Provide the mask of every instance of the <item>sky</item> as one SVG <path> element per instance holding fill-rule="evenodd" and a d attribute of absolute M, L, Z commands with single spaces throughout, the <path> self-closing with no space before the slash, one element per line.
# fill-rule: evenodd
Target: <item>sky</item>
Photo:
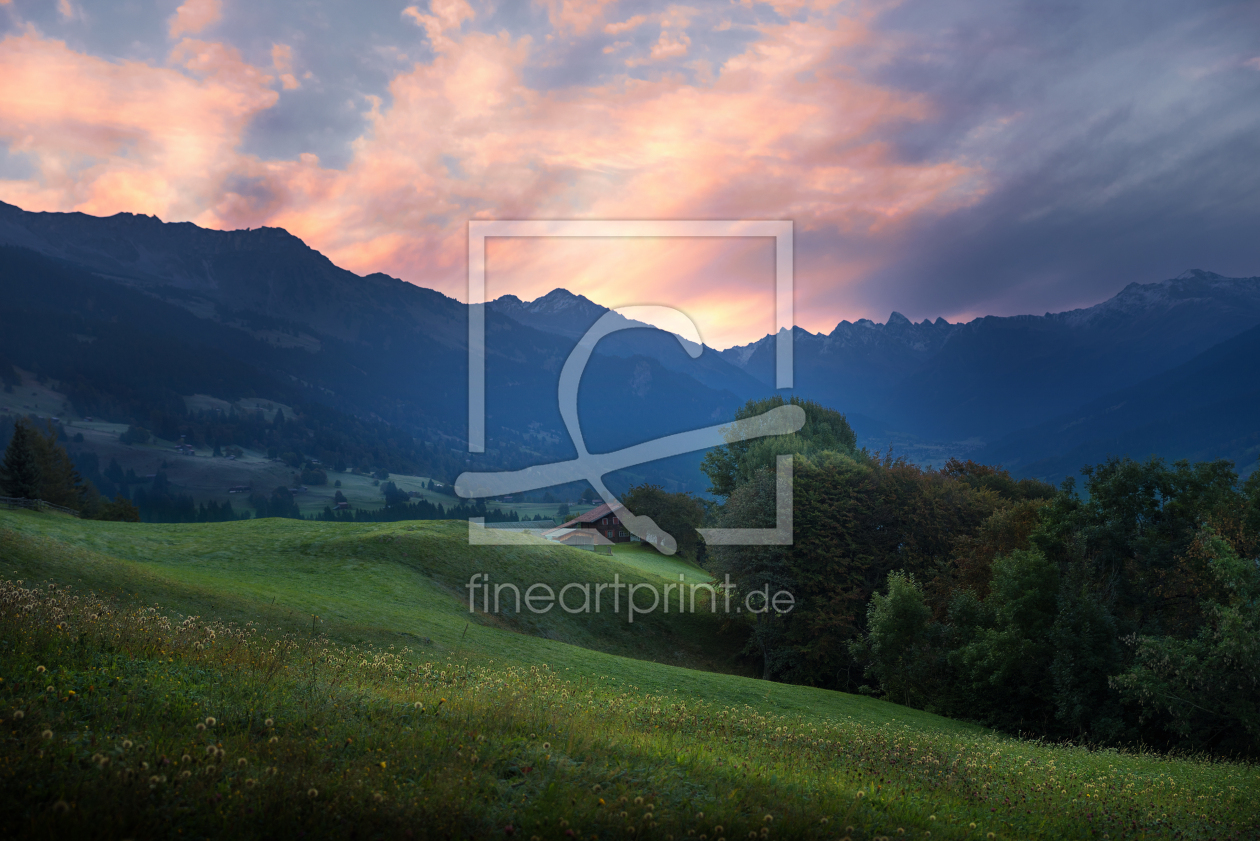
<path fill-rule="evenodd" d="M 1231 276 L 1260 276 L 1260 6 L 1254 2 L 914 0 L 669 3 L 638 0 L 453 0 L 335 4 L 304 0 L 110 0 L 0 0 L 0 200 L 34 211 L 135 212 L 217 228 L 282 226 L 355 273 L 384 272 L 465 300 L 469 219 L 774 219 L 794 222 L 795 323 L 829 333 L 841 319 L 885 321 L 894 309 L 915 320 L 1061 311 L 1100 302 L 1132 282 L 1157 282 L 1196 267 Z M 773 329 L 774 248 L 771 240 L 549 240 L 491 240 L 487 256 L 487 293 L 532 299 L 560 286 L 608 306 L 665 304 L 692 315 L 706 343 L 719 348 L 754 341 Z"/>

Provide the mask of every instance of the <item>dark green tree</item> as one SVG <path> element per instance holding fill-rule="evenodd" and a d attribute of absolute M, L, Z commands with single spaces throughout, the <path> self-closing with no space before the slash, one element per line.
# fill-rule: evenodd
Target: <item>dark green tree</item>
<path fill-rule="evenodd" d="M 668 493 L 659 486 L 645 483 L 630 488 L 623 497 L 622 502 L 634 515 L 650 517 L 660 528 L 675 538 L 678 553 L 687 558 L 696 559 L 702 543 L 697 530 L 704 523 L 705 509 L 700 500 L 688 493 Z"/>
<path fill-rule="evenodd" d="M 38 431 L 25 418 L 18 420 L 4 456 L 3 467 L 0 471 L 0 488 L 5 496 L 37 500 L 42 481 L 37 446 L 34 439 L 40 437 Z"/>
<path fill-rule="evenodd" d="M 857 451 L 855 434 L 843 414 L 814 402 L 794 396 L 787 400 L 778 394 L 770 398 L 750 401 L 736 412 L 736 420 L 753 418 L 777 407 L 790 404 L 799 406 L 806 412 L 805 426 L 796 433 L 730 442 L 707 453 L 700 467 L 711 483 L 710 492 L 722 497 L 729 497 L 740 484 L 749 482 L 758 469 L 775 467 L 778 455 L 796 454 L 805 455 L 828 451 L 854 456 Z"/>
<path fill-rule="evenodd" d="M 53 504 L 77 510 L 82 506 L 87 488 L 64 447 L 58 444 L 58 431 L 49 423 L 46 436 L 33 427 L 31 441 L 39 462 L 40 474 L 39 498 Z"/>
<path fill-rule="evenodd" d="M 101 520 L 125 522 L 141 522 L 140 510 L 129 500 L 119 494 L 112 501 L 99 504 L 95 518 Z"/>

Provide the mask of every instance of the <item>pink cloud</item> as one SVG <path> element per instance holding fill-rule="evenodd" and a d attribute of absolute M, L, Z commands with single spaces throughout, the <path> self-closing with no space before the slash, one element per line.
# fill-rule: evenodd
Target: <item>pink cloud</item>
<path fill-rule="evenodd" d="M 603 30 L 606 34 L 614 35 L 623 33 L 634 29 L 647 22 L 650 18 L 646 15 L 636 15 L 622 22 L 607 24 Z"/>
<path fill-rule="evenodd" d="M 84 17 L 82 11 L 74 6 L 69 0 L 58 0 L 58 12 L 63 21 L 81 20 Z"/>
<path fill-rule="evenodd" d="M 251 117 L 275 103 L 274 78 L 223 45 L 185 39 L 171 51 L 169 67 L 105 62 L 32 34 L 0 43 L 0 76 L 17 81 L 0 89 L 0 138 L 38 161 L 36 178 L 0 183 L 4 199 L 32 209 L 145 212 L 220 227 L 282 225 L 355 272 L 383 271 L 463 297 L 467 218 L 763 218 L 795 220 L 797 230 L 852 234 L 875 240 L 894 236 L 905 221 L 962 207 L 984 193 L 983 173 L 961 162 L 900 162 L 880 140 L 881 128 L 931 116 L 925 100 L 863 81 L 842 69 L 845 51 L 871 42 L 862 20 L 836 16 L 824 26 L 795 21 L 763 27 L 748 48 L 694 84 L 668 74 L 648 81 L 621 77 L 600 85 L 539 92 L 524 82 L 533 44 L 529 38 L 461 30 L 473 10 L 457 0 L 421 13 L 415 6 L 403 11 L 429 34 L 436 58 L 396 75 L 390 86 L 390 106 L 375 100 L 345 169 L 325 169 L 314 155 L 268 162 L 236 152 Z M 754 339 L 770 329 L 772 266 L 765 241 L 528 242 L 494 242 L 487 275 L 491 292 L 531 298 L 562 284 L 609 305 L 659 302 L 680 305 L 697 316 L 705 339 L 718 347 Z M 826 255 L 797 265 L 797 322 L 813 330 L 833 328 L 837 313 L 812 306 L 822 291 L 849 282 L 871 268 L 869 261 Z M 276 73 L 291 67 L 291 51 L 272 49 Z"/>
<path fill-rule="evenodd" d="M 96 214 L 128 210 L 184 219 L 197 217 L 214 198 L 222 179 L 239 168 L 240 158 L 233 150 L 250 118 L 276 101 L 270 78 L 245 64 L 231 47 L 186 40 L 171 55 L 193 73 L 134 62 L 110 62 L 71 51 L 65 44 L 30 32 L 0 41 L 0 74 L 8 83 L 0 89 L 0 136 L 15 150 L 25 152 L 36 161 L 37 175 L 29 180 L 0 183 L 7 199 L 31 210 L 80 210 Z"/>
<path fill-rule="evenodd" d="M 690 38 L 683 32 L 676 33 L 663 28 L 657 41 L 652 47 L 648 57 L 639 57 L 627 59 L 626 66 L 633 67 L 670 58 L 685 56 L 689 50 Z"/>
<path fill-rule="evenodd" d="M 168 34 L 172 39 L 187 35 L 198 34 L 209 26 L 219 21 L 222 16 L 222 0 L 186 0 L 178 7 L 176 12 L 169 21 Z"/>
<path fill-rule="evenodd" d="M 292 72 L 292 49 L 289 45 L 273 44 L 271 51 L 271 55 L 274 67 L 277 72 L 285 90 L 290 90 L 298 88 L 300 84 Z"/>
<path fill-rule="evenodd" d="M 425 29 L 427 36 L 434 45 L 445 44 L 449 40 L 445 33 L 449 31 L 458 31 L 464 21 L 475 18 L 475 12 L 465 0 L 434 0 L 430 5 L 430 14 L 423 14 L 416 5 L 407 7 L 402 12 L 403 16 L 411 18 L 415 23 Z"/>
<path fill-rule="evenodd" d="M 546 8 L 550 22 L 553 28 L 559 31 L 569 31 L 579 34 L 586 32 L 602 20 L 607 7 L 613 4 L 617 0 L 535 0 L 535 4 Z"/>

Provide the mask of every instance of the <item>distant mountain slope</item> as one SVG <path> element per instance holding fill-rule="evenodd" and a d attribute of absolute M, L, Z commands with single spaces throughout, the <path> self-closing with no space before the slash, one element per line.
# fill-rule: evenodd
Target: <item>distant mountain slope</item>
<path fill-rule="evenodd" d="M 1224 341 L 1179 366 L 1127 388 L 1105 395 L 1072 412 L 1012 434 L 977 452 L 975 457 L 989 463 L 1002 463 L 1018 474 L 1056 482 L 1076 473 L 1082 465 L 1097 463 L 1110 456 L 1129 456 L 1140 460 L 1156 454 L 1171 460 L 1186 458 L 1193 461 L 1226 458 L 1233 460 L 1242 474 L 1255 470 L 1260 452 L 1260 325 Z"/>
<path fill-rule="evenodd" d="M 868 418 L 888 429 L 946 442 L 978 437 L 992 440 L 1178 365 L 1228 337 L 1260 323 L 1260 277 L 1230 278 L 1195 269 L 1176 279 L 1147 284 L 1131 284 L 1111 299 L 1092 307 L 1043 316 L 983 317 L 961 325 L 942 321 L 914 323 L 894 312 L 886 324 L 842 322 L 830 335 L 814 334 L 795 328 L 796 391 Z M 774 344 L 769 335 L 755 343 L 721 352 L 724 358 L 767 383 L 773 378 Z"/>
<path fill-rule="evenodd" d="M 774 388 L 726 360 L 725 355 L 706 346 L 698 359 L 691 359 L 671 334 L 639 322 L 629 322 L 647 328 L 615 333 L 602 340 L 598 347 L 599 353 L 627 358 L 641 356 L 655 360 L 668 370 L 685 374 L 713 389 L 730 392 L 744 399 L 767 394 Z M 575 340 L 580 339 L 593 324 L 610 309 L 559 287 L 534 301 L 525 302 L 513 295 L 505 295 L 489 303 L 488 308 L 523 324 L 545 332 Z"/>
<path fill-rule="evenodd" d="M 507 295 L 486 305 L 488 453 L 467 455 L 467 306 L 444 295 L 378 273 L 363 278 L 339 267 L 283 230 L 214 231 L 125 213 L 102 219 L 79 213 L 30 213 L 0 202 L 0 243 L 18 247 L 28 267 L 8 279 L 39 299 L 22 306 L 38 315 L 0 328 L 32 339 L 2 352 L 31 371 L 34 351 L 110 383 L 108 355 L 66 351 L 34 337 L 29 326 L 90 316 L 91 293 L 39 295 L 42 274 L 50 265 L 75 270 L 84 289 L 125 288 L 178 309 L 192 320 L 156 315 L 139 306 L 123 309 L 112 329 L 103 324 L 82 343 L 113 330 L 146 332 L 163 319 L 223 358 L 221 391 L 232 391 L 234 364 L 249 366 L 244 381 L 296 392 L 286 398 L 320 402 L 352 415 L 393 425 L 470 466 L 495 469 L 569 458 L 573 451 L 558 414 L 557 376 L 576 339 L 608 309 L 560 288 L 531 303 Z M 795 392 L 848 413 L 866 446 L 889 447 L 933 463 L 993 441 L 992 457 L 1023 466 L 1058 457 L 1085 463 L 1088 442 L 1106 439 L 1020 438 L 1020 431 L 1076 411 L 1183 364 L 1226 339 L 1260 324 L 1260 277 L 1231 278 L 1196 270 L 1169 281 L 1131 285 L 1103 304 L 1053 315 L 979 318 L 965 324 L 925 320 L 916 324 L 894 312 L 885 324 L 843 321 L 828 335 L 794 329 Z M 667 332 L 641 328 L 602 340 L 582 383 L 580 401 L 592 445 L 611 449 L 728 419 L 743 401 L 773 392 L 775 337 L 690 359 Z M 1202 437 L 1190 421 L 1142 433 L 1154 452 L 1246 453 L 1248 387 L 1221 361 L 1221 393 L 1178 391 L 1180 410 L 1237 418 L 1235 433 Z M 671 486 L 704 488 L 692 462 L 685 459 L 635 473 L 636 481 L 655 476 Z M 213 394 L 200 360 L 178 365 L 173 355 L 168 367 L 198 376 L 198 390 Z M 1114 435 L 1138 435 L 1132 424 Z"/>
<path fill-rule="evenodd" d="M 56 325 L 89 313 L 94 289 L 108 298 L 124 287 L 189 316 L 159 315 L 140 305 L 115 308 L 116 329 L 146 334 L 160 322 L 187 325 L 186 336 L 214 335 L 204 354 L 220 357 L 223 373 L 241 362 L 267 380 L 297 391 L 285 398 L 318 401 L 355 415 L 387 422 L 455 456 L 468 468 L 502 469 L 572 457 L 573 450 L 559 416 L 556 389 L 559 372 L 573 341 L 487 311 L 487 453 L 467 455 L 467 306 L 442 294 L 378 274 L 362 277 L 341 269 L 282 229 L 220 232 L 125 213 L 102 219 L 79 213 L 30 213 L 0 203 L 0 245 L 19 246 L 5 259 L 11 299 L 25 303 L 8 309 L 0 331 L 23 336 L 23 322 Z M 667 368 L 655 359 L 599 354 L 591 362 L 580 393 L 589 439 L 614 448 L 730 418 L 743 399 Z M 64 351 L 47 342 L 15 342 L 6 353 L 15 364 L 64 378 L 82 375 L 109 384 L 112 360 L 101 343 L 95 353 L 74 339 Z M 694 467 L 656 466 L 657 473 L 637 474 L 676 487 L 702 485 Z M 57 294 L 45 278 L 73 274 L 74 294 Z M 153 381 L 154 389 L 178 392 L 184 379 L 170 373 Z M 209 387 L 202 376 L 196 390 L 216 396 L 230 387 Z M 91 343 L 105 326 L 96 324 L 81 343 Z M 160 354 L 160 345 L 152 345 L 141 354 Z"/>
<path fill-rule="evenodd" d="M 936 356 L 900 382 L 887 403 L 887 418 L 903 421 L 911 431 L 948 438 L 978 436 L 991 439 L 1036 423 L 1185 362 L 1219 342 L 1260 323 L 1260 277 L 1226 278 L 1209 272 L 1193 271 L 1173 280 L 1149 284 L 1131 284 L 1113 298 L 1093 307 L 1064 313 L 1008 318 L 989 317 L 970 322 L 954 332 Z"/>
<path fill-rule="evenodd" d="M 795 392 L 848 411 L 895 424 L 901 419 L 888 416 L 885 404 L 896 385 L 938 353 L 959 325 L 950 324 L 942 319 L 915 324 L 895 311 L 883 325 L 864 318 L 855 323 L 842 320 L 830 334 L 812 334 L 799 327 L 794 329 L 793 340 Z M 766 384 L 774 383 L 776 343 L 772 335 L 750 345 L 734 347 L 721 352 L 723 357 Z"/>

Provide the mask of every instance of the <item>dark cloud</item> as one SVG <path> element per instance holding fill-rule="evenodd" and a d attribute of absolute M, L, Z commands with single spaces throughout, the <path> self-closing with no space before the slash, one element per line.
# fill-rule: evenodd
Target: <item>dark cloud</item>
<path fill-rule="evenodd" d="M 886 53 L 868 52 L 865 70 L 875 81 L 920 93 L 935 112 L 930 120 L 889 130 L 888 141 L 908 161 L 961 160 L 984 168 L 990 192 L 975 206 L 915 225 L 895 243 L 895 252 L 857 288 L 843 292 L 851 309 L 855 296 L 870 313 L 896 309 L 914 317 L 967 312 L 1009 314 L 1063 309 L 1101 301 L 1132 281 L 1147 282 L 1172 277 L 1192 266 L 1245 277 L 1260 273 L 1260 107 L 1260 62 L 1247 62 L 1260 54 L 1260 5 L 1251 3 L 947 4 L 904 3 L 878 23 Z M 862 243 L 841 241 L 835 248 L 862 249 Z"/>

